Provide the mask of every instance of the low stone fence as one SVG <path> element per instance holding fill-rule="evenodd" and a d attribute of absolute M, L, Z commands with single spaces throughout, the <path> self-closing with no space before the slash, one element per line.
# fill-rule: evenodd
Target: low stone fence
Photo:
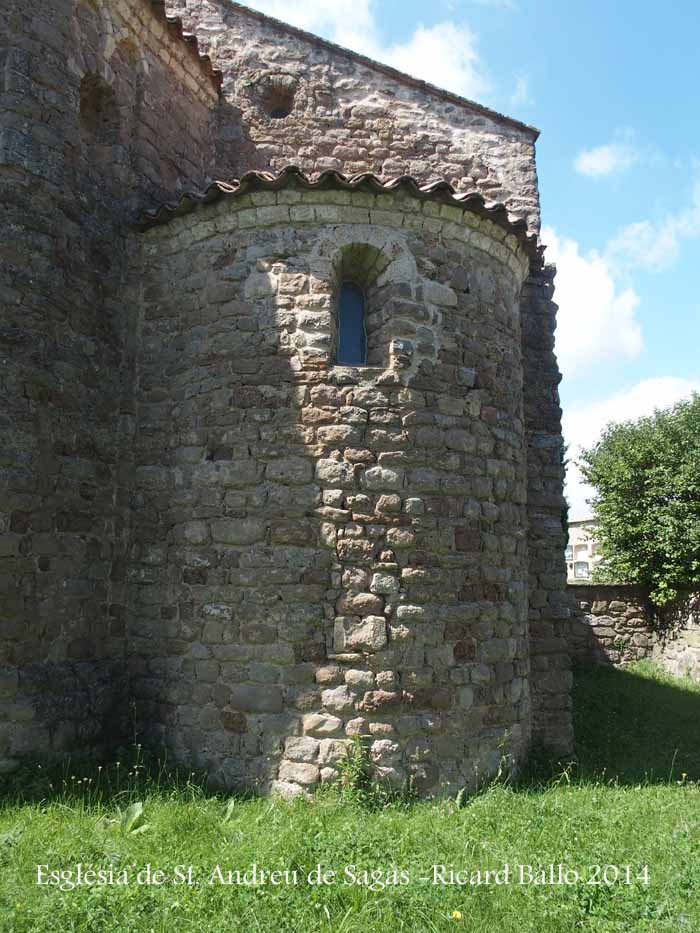
<path fill-rule="evenodd" d="M 656 637 L 653 625 L 653 610 L 643 589 L 639 587 L 622 585 L 592 585 L 572 584 L 571 589 L 574 595 L 578 614 L 572 622 L 570 641 L 571 656 L 575 664 L 601 664 L 610 663 L 622 665 L 651 656 Z"/>
<path fill-rule="evenodd" d="M 578 612 L 570 623 L 568 632 L 569 652 L 573 663 L 584 665 L 608 664 L 623 665 L 646 658 L 652 658 L 668 671 L 678 676 L 688 675 L 700 681 L 700 593 L 687 593 L 675 604 L 660 611 L 652 605 L 645 590 L 638 586 L 619 584 L 571 584 L 570 589 L 573 594 Z"/>
<path fill-rule="evenodd" d="M 677 676 L 688 676 L 700 682 L 700 594 L 692 594 L 669 621 L 669 625 L 655 647 L 654 655 L 666 670 Z"/>

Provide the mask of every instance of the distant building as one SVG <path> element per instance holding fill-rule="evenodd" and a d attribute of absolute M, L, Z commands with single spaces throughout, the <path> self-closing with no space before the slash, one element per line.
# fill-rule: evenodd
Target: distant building
<path fill-rule="evenodd" d="M 601 554 L 595 536 L 596 525 L 592 519 L 569 522 L 569 534 L 565 554 L 567 566 L 567 581 L 571 583 L 588 581 L 592 579 L 594 567 L 601 560 Z"/>

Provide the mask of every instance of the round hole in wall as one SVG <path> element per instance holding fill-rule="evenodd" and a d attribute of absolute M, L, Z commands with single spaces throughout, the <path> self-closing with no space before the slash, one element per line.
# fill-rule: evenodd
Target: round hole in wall
<path fill-rule="evenodd" d="M 291 107 L 287 105 L 272 108 L 269 113 L 270 117 L 274 119 L 279 119 L 288 116 L 291 111 Z"/>
<path fill-rule="evenodd" d="M 281 119 L 287 117 L 293 110 L 295 101 L 296 85 L 294 79 L 286 76 L 270 78 L 263 81 L 260 88 L 260 100 L 262 109 L 271 119 Z"/>

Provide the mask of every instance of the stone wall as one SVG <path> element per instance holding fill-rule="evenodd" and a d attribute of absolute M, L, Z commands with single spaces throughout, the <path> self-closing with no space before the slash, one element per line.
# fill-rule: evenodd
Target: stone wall
<path fill-rule="evenodd" d="M 565 503 L 563 492 L 564 470 L 558 385 L 561 379 L 554 350 L 557 305 L 553 301 L 554 267 L 546 266 L 531 273 L 524 286 L 521 298 L 521 321 L 524 371 L 524 412 L 528 465 L 527 513 L 529 560 L 529 603 L 533 736 L 547 747 L 564 754 L 571 750 L 573 742 L 572 702 L 571 695 L 572 677 L 567 635 L 574 605 L 566 586 L 566 566 L 563 558 L 566 539 L 563 523 Z"/>
<path fill-rule="evenodd" d="M 641 587 L 613 585 L 570 584 L 570 591 L 576 602 L 578 617 L 573 620 L 571 631 L 571 648 L 572 660 L 579 664 L 624 664 L 651 656 L 657 638 L 653 626 L 653 612 L 646 593 Z"/>
<path fill-rule="evenodd" d="M 518 300 L 528 261 L 514 237 L 467 210 L 417 198 L 411 191 L 298 189 L 291 175 L 284 190 L 244 193 L 151 230 L 144 236 L 142 265 L 133 273 L 144 289 L 139 341 L 134 533 L 129 639 L 133 690 L 145 735 L 170 746 L 176 760 L 207 767 L 219 781 L 292 793 L 331 778 L 350 736 L 365 734 L 378 776 L 399 784 L 410 778 L 422 792 L 445 793 L 497 770 L 502 755 L 521 761 L 530 729 L 527 621 L 526 465 L 523 440 L 521 339 Z M 369 309 L 368 328 L 382 334 L 382 364 L 351 369 L 333 364 L 337 271 L 346 250 L 375 252 L 377 310 Z"/>
<path fill-rule="evenodd" d="M 138 719 L 153 738 L 171 740 L 180 758 L 212 763 L 227 782 L 308 784 L 328 774 L 352 718 L 371 730 L 377 766 L 396 779 L 410 774 L 426 790 L 450 786 L 494 764 L 499 737 L 510 729 L 509 751 L 518 759 L 529 735 L 532 680 L 535 733 L 560 748 L 570 742 L 569 675 L 558 626 L 568 613 L 559 525 L 562 474 L 551 274 L 513 220 L 522 217 L 531 233 L 540 227 L 533 129 L 238 6 L 218 0 L 171 2 L 225 73 L 223 98 L 210 62 L 157 0 L 49 0 L 38 7 L 12 0 L 0 9 L 0 199 L 10 234 L 2 243 L 2 412 L 6 440 L 0 462 L 0 758 L 113 745 L 122 738 L 127 697 L 138 694 Z M 279 169 L 291 161 L 310 171 L 405 173 L 505 201 L 512 215 L 453 204 L 447 190 L 341 191 L 333 179 L 310 200 L 291 183 L 277 195 L 256 191 L 141 237 L 127 226 L 137 210 L 166 202 L 190 205 L 183 193 L 251 169 Z M 372 370 L 342 374 L 329 364 L 335 326 L 329 282 L 346 260 L 314 249 L 365 227 L 364 256 L 377 258 L 369 318 Z M 253 697 L 282 695 L 283 710 L 241 710 L 232 705 L 238 683 Z M 340 721 L 328 735 L 288 733 L 301 714 Z M 278 775 L 284 738 L 305 740 L 290 750 Z M 528 597 L 534 649 L 530 659 L 525 613 Z M 382 659 L 364 658 L 386 636 Z M 294 611 L 282 617 L 279 585 Z M 406 639 L 396 663 L 389 644 Z M 360 655 L 350 667 L 332 655 Z"/>
<path fill-rule="evenodd" d="M 570 586 L 578 611 L 577 617 L 572 620 L 567 633 L 570 654 L 574 663 L 586 665 L 595 664 L 607 664 L 624 665 L 631 662 L 651 658 L 677 677 L 687 675 L 700 680 L 700 617 L 698 613 L 699 597 L 691 593 L 686 594 L 674 605 L 660 610 L 653 607 L 644 588 L 629 585 L 575 584 Z"/>
<path fill-rule="evenodd" d="M 533 231 L 539 229 L 539 199 L 534 154 L 536 130 L 473 103 L 410 78 L 325 41 L 226 0 L 167 0 L 167 8 L 181 17 L 224 74 L 224 102 L 219 136 L 220 178 L 228 178 L 232 152 L 237 176 L 249 170 L 279 171 L 289 164 L 297 165 L 307 174 L 331 168 L 349 175 L 369 171 L 386 178 L 409 174 L 423 182 L 446 180 L 462 191 L 476 190 L 489 200 L 504 201 L 515 216 L 524 217 Z M 276 119 L 268 114 L 273 107 L 279 114 L 289 107 L 287 115 Z"/>
<path fill-rule="evenodd" d="M 126 218 L 136 205 L 172 194 L 172 189 L 204 183 L 212 110 L 219 96 L 210 68 L 188 49 L 152 3 L 140 0 L 75 3 L 59 0 L 30 4 L 13 0 L 0 7 L 0 201 L 4 224 L 0 279 L 2 378 L 0 389 L 3 438 L 0 470 L 0 759 L 11 761 L 23 754 L 43 755 L 76 745 L 85 749 L 116 739 L 125 706 L 120 700 L 120 669 L 124 653 L 124 560 L 128 526 L 128 496 L 117 467 L 132 430 L 127 319 L 119 296 L 127 261 Z"/>
<path fill-rule="evenodd" d="M 250 169 L 279 169 L 291 161 L 308 173 L 331 168 L 350 174 L 369 171 L 388 177 L 409 173 L 420 181 L 447 180 L 459 191 L 479 191 L 486 199 L 503 200 L 513 214 L 524 218 L 531 230 L 539 230 L 539 200 L 534 147 L 537 131 L 472 103 L 400 75 L 335 46 L 225 0 L 168 0 L 168 6 L 201 36 L 204 45 L 224 75 L 223 91 L 231 125 L 223 112 L 219 144 L 225 154 L 236 148 L 238 174 Z M 570 660 L 558 624 L 569 619 L 574 604 L 567 595 L 562 518 L 564 508 L 561 421 L 558 391 L 560 375 L 554 351 L 556 307 L 552 300 L 554 270 L 536 268 L 522 290 L 521 309 L 525 379 L 525 425 L 528 449 L 528 512 L 535 733 L 546 745 L 566 751 L 572 744 Z M 287 116 L 276 120 L 267 114 L 270 88 L 276 86 L 288 92 L 291 107 Z"/>
<path fill-rule="evenodd" d="M 667 625 L 653 652 L 653 657 L 670 673 L 676 676 L 686 676 L 700 682 L 700 594 L 690 594 L 677 605 L 667 618 Z"/>

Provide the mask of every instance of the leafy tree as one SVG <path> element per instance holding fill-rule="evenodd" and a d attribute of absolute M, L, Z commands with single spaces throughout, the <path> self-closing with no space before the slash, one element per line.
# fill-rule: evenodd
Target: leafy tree
<path fill-rule="evenodd" d="M 690 399 L 635 421 L 609 425 L 596 445 L 582 453 L 581 467 L 584 477 L 597 491 L 592 503 L 598 526 L 597 534 L 603 556 L 595 578 L 642 584 L 649 589 L 650 599 L 660 607 L 676 599 L 681 589 L 700 584 L 700 395 L 694 394 Z"/>
<path fill-rule="evenodd" d="M 568 500 L 565 497 L 561 514 L 561 519 L 562 529 L 566 538 L 568 538 L 569 532 L 569 517 L 570 509 Z M 560 464 L 565 472 L 569 461 L 566 455 L 568 451 L 568 445 L 562 444 L 560 450 Z"/>

